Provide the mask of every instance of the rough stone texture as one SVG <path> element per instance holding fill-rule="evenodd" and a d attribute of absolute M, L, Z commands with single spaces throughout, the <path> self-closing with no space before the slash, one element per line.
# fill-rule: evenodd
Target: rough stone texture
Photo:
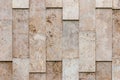
<path fill-rule="evenodd" d="M 79 20 L 80 18 L 79 23 L 79 29 L 82 31 L 89 31 L 93 30 L 91 31 L 95 30 L 95 0 L 80 0 L 80 11 L 79 15 L 80 13 Z"/>
<path fill-rule="evenodd" d="M 13 58 L 13 80 L 29 80 L 29 59 L 25 59 Z"/>
<path fill-rule="evenodd" d="M 95 73 L 79 73 L 79 80 L 95 80 Z"/>
<path fill-rule="evenodd" d="M 99 8 L 112 8 L 112 0 L 96 0 L 96 7 Z M 113 1 L 114 1 L 115 0 L 113 0 Z"/>
<path fill-rule="evenodd" d="M 12 80 L 12 62 L 0 62 L 0 80 Z"/>
<path fill-rule="evenodd" d="M 112 61 L 112 10 L 110 9 L 97 9 L 96 12 L 96 60 L 99 61 Z"/>
<path fill-rule="evenodd" d="M 42 73 L 30 73 L 30 80 L 46 80 L 46 74 Z"/>
<path fill-rule="evenodd" d="M 46 0 L 46 7 L 49 8 L 62 8 L 62 0 Z"/>
<path fill-rule="evenodd" d="M 60 73 L 55 73 L 57 74 L 50 73 L 52 74 L 47 74 L 47 80 L 62 80 L 62 74 Z"/>
<path fill-rule="evenodd" d="M 29 0 L 12 0 L 12 8 L 29 8 Z"/>
<path fill-rule="evenodd" d="M 110 62 L 97 62 L 96 65 L 96 80 L 112 80 L 112 73 L 111 75 L 112 71 L 112 63 Z"/>
<path fill-rule="evenodd" d="M 47 9 L 46 16 L 47 14 L 46 19 L 47 25 L 46 23 L 47 27 L 46 25 L 46 29 L 47 33 L 46 31 L 47 35 L 47 60 L 50 61 L 55 61 L 62 60 L 62 10 L 60 9 Z"/>
<path fill-rule="evenodd" d="M 62 73 L 62 80 L 79 80 L 79 62 L 78 64 L 79 60 L 80 59 L 63 59 L 63 61 L 62 66 L 63 64 Z"/>
<path fill-rule="evenodd" d="M 120 0 L 113 0 L 113 2 L 112 0 L 113 4 L 112 8 L 115 9 L 120 9 Z"/>
<path fill-rule="evenodd" d="M 63 38 L 62 42 L 63 40 L 62 45 L 63 43 L 63 58 L 78 58 L 79 56 L 79 27 L 78 23 L 79 25 L 78 21 L 63 21 L 63 35 L 62 40 Z"/>
<path fill-rule="evenodd" d="M 79 0 L 63 0 L 63 20 L 78 20 L 79 18 Z"/>
<path fill-rule="evenodd" d="M 81 32 L 83 31 L 79 32 L 79 71 L 82 72 L 95 72 L 95 32 L 85 31 Z"/>

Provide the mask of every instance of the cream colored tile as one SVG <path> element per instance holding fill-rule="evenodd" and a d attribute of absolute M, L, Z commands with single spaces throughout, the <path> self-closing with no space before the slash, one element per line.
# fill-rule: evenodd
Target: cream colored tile
<path fill-rule="evenodd" d="M 40 73 L 30 73 L 30 80 L 46 80 L 46 74 Z"/>
<path fill-rule="evenodd" d="M 62 0 L 46 0 L 46 7 L 49 8 L 62 8 Z"/>
<path fill-rule="evenodd" d="M 112 0 L 96 0 L 96 7 L 99 8 L 112 8 Z"/>
<path fill-rule="evenodd" d="M 113 0 L 113 3 L 112 8 L 115 9 L 120 9 L 120 1 L 118 0 Z"/>

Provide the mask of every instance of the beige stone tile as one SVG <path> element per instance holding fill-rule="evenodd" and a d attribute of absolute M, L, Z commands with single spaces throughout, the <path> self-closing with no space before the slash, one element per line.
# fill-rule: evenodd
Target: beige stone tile
<path fill-rule="evenodd" d="M 112 8 L 115 9 L 120 9 L 120 1 L 118 0 L 113 0 Z"/>
<path fill-rule="evenodd" d="M 111 75 L 112 71 L 112 63 L 110 62 L 97 62 L 96 65 L 96 80 L 112 80 L 112 73 Z"/>
<path fill-rule="evenodd" d="M 47 9 L 46 14 L 47 15 L 46 18 L 47 25 L 46 23 L 47 27 L 46 25 L 46 29 L 47 33 L 46 31 L 47 35 L 47 60 L 50 61 L 55 61 L 62 60 L 62 10 L 60 9 Z"/>
<path fill-rule="evenodd" d="M 112 0 L 96 0 L 96 7 L 99 8 L 112 8 Z"/>
<path fill-rule="evenodd" d="M 63 0 L 63 20 L 79 20 L 79 0 Z"/>
<path fill-rule="evenodd" d="M 29 8 L 29 0 L 12 0 L 12 8 Z"/>
<path fill-rule="evenodd" d="M 10 20 L 0 20 L 0 61 L 11 61 L 12 59 L 12 21 Z"/>
<path fill-rule="evenodd" d="M 80 0 L 80 13 L 79 20 L 80 18 L 79 23 L 80 28 L 78 28 L 82 31 L 88 31 L 95 30 L 95 0 Z"/>
<path fill-rule="evenodd" d="M 95 80 L 95 73 L 79 73 L 79 80 Z"/>
<path fill-rule="evenodd" d="M 111 61 L 112 59 L 112 10 L 110 9 L 96 9 L 96 60 L 99 61 Z"/>
<path fill-rule="evenodd" d="M 59 73 L 54 74 L 56 73 L 50 73 L 52 74 L 47 74 L 47 80 L 62 80 L 62 75 L 63 74 Z"/>
<path fill-rule="evenodd" d="M 12 62 L 0 62 L 0 80 L 12 80 Z"/>
<path fill-rule="evenodd" d="M 30 78 L 28 79 L 33 80 L 46 80 L 46 74 L 40 73 L 30 73 Z"/>
<path fill-rule="evenodd" d="M 85 31 L 87 32 L 84 31 L 85 32 L 80 31 L 82 32 L 79 32 L 79 71 L 82 72 L 95 72 L 95 32 Z"/>
<path fill-rule="evenodd" d="M 62 8 L 62 0 L 46 0 L 46 7 L 49 8 Z"/>
<path fill-rule="evenodd" d="M 13 80 L 29 80 L 29 59 L 23 59 L 17 58 L 13 58 Z"/>
<path fill-rule="evenodd" d="M 62 73 L 62 80 L 79 80 L 79 62 L 78 64 L 79 60 L 80 59 L 63 59 L 63 61 L 62 66 L 63 64 Z"/>
<path fill-rule="evenodd" d="M 78 58 L 79 56 L 79 25 L 78 27 L 79 22 L 77 21 L 63 21 L 63 35 L 62 39 L 63 43 L 62 41 L 63 49 L 63 58 Z"/>

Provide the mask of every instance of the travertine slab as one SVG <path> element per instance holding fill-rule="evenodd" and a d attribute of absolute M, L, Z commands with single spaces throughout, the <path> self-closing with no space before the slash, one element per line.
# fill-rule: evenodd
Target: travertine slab
<path fill-rule="evenodd" d="M 23 59 L 17 58 L 13 58 L 13 80 L 29 80 L 29 59 Z"/>
<path fill-rule="evenodd" d="M 82 31 L 88 31 L 93 30 L 91 31 L 95 30 L 95 0 L 80 0 L 80 13 L 79 20 L 80 18 L 79 23 L 80 28 L 78 28 Z"/>
<path fill-rule="evenodd" d="M 47 17 L 46 15 L 46 19 L 47 25 L 46 23 L 47 27 L 46 25 L 47 37 L 47 60 L 50 61 L 55 61 L 62 60 L 62 10 L 60 9 L 47 9 L 46 13 Z"/>
<path fill-rule="evenodd" d="M 0 80 L 12 80 L 12 62 L 0 62 Z"/>
<path fill-rule="evenodd" d="M 29 0 L 12 0 L 12 8 L 29 8 Z"/>
<path fill-rule="evenodd" d="M 95 80 L 95 73 L 79 73 L 79 80 Z"/>
<path fill-rule="evenodd" d="M 62 67 L 63 65 L 62 70 L 62 80 L 79 80 L 79 62 L 78 64 L 79 60 L 80 59 L 63 59 Z"/>
<path fill-rule="evenodd" d="M 42 73 L 30 73 L 30 80 L 46 80 L 46 74 Z"/>
<path fill-rule="evenodd" d="M 50 73 L 52 74 L 47 74 L 47 80 L 62 80 L 62 74 L 60 73 L 55 73 L 57 74 Z"/>
<path fill-rule="evenodd" d="M 62 0 L 46 0 L 46 7 L 49 8 L 62 8 Z"/>
<path fill-rule="evenodd" d="M 112 63 L 110 62 L 97 62 L 96 65 L 97 63 L 96 68 L 96 80 L 112 80 L 112 73 L 111 75 L 112 71 Z M 116 78 L 115 80 L 117 80 Z"/>
<path fill-rule="evenodd" d="M 78 21 L 63 21 L 63 39 L 62 37 L 63 41 L 62 39 L 63 43 L 62 41 L 63 49 L 63 58 L 78 58 L 79 56 L 79 28 L 78 23 L 79 25 Z"/>
<path fill-rule="evenodd" d="M 30 10 L 30 18 L 29 23 L 30 21 L 29 28 L 29 32 L 30 30 L 29 35 L 29 40 L 30 46 L 29 44 L 30 50 L 30 72 L 46 72 L 46 34 L 45 36 L 46 32 L 45 23 L 46 23 L 45 16 L 46 15 L 45 12 L 45 0 L 29 0 L 31 1 Z"/>
<path fill-rule="evenodd" d="M 96 0 L 96 7 L 99 8 L 112 8 L 112 0 Z"/>
<path fill-rule="evenodd" d="M 79 20 L 79 0 L 63 0 L 63 20 Z"/>
<path fill-rule="evenodd" d="M 96 9 L 96 60 L 99 61 L 111 61 L 112 59 L 112 10 L 110 9 Z"/>
<path fill-rule="evenodd" d="M 112 8 L 115 9 L 120 9 L 120 0 L 113 0 L 113 3 Z"/>
<path fill-rule="evenodd" d="M 86 31 L 82 32 L 83 31 L 79 32 L 79 71 L 82 72 L 95 72 L 95 32 Z"/>

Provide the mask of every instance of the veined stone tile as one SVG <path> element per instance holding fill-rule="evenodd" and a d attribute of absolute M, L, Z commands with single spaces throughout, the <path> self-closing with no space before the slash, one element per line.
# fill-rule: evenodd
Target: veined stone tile
<path fill-rule="evenodd" d="M 99 61 L 111 61 L 112 59 L 112 9 L 96 9 L 96 60 Z"/>
<path fill-rule="evenodd" d="M 49 8 L 62 8 L 62 0 L 46 0 L 46 7 Z"/>
<path fill-rule="evenodd" d="M 12 62 L 0 62 L 0 80 L 12 80 Z"/>
<path fill-rule="evenodd" d="M 79 20 L 79 0 L 63 0 L 63 20 Z"/>
<path fill-rule="evenodd" d="M 52 74 L 47 74 L 47 80 L 62 80 L 62 75 L 63 74 L 59 73 L 54 74 L 56 73 L 50 73 Z"/>
<path fill-rule="evenodd" d="M 79 32 L 79 71 L 82 72 L 95 72 L 95 32 L 89 32 L 91 31 L 87 32 L 89 31 L 84 32 L 86 31 L 82 32 Z"/>
<path fill-rule="evenodd" d="M 97 62 L 96 65 L 97 63 L 96 68 L 96 80 L 112 80 L 112 73 L 111 75 L 112 71 L 112 63 L 110 62 Z M 116 78 L 115 80 L 117 80 Z"/>
<path fill-rule="evenodd" d="M 96 0 L 96 7 L 99 8 L 112 8 L 112 0 Z"/>
<path fill-rule="evenodd" d="M 80 17 L 79 24 L 80 28 L 78 28 L 82 31 L 88 31 L 93 30 L 91 31 L 95 30 L 95 0 L 80 0 L 80 14 L 79 19 Z"/>
<path fill-rule="evenodd" d="M 95 73 L 79 73 L 79 80 L 95 80 Z"/>
<path fill-rule="evenodd" d="M 46 74 L 38 73 L 30 73 L 30 78 L 28 79 L 33 80 L 46 80 Z"/>
<path fill-rule="evenodd" d="M 63 71 L 62 76 L 62 80 L 79 80 L 79 62 L 78 64 L 79 60 L 80 59 L 63 59 L 62 66 L 63 64 L 62 73 Z"/>
<path fill-rule="evenodd" d="M 120 0 L 113 0 L 113 4 L 112 8 L 115 9 L 120 9 Z"/>
<path fill-rule="evenodd" d="M 31 3 L 30 8 L 30 17 L 29 32 L 30 30 L 29 35 L 29 40 L 30 46 L 29 44 L 30 50 L 30 72 L 46 72 L 46 34 L 45 36 L 46 32 L 46 30 L 45 26 L 46 22 L 45 18 L 46 20 L 45 15 L 46 17 L 45 10 L 46 10 L 45 7 L 45 0 L 30 0 Z"/>
<path fill-rule="evenodd" d="M 29 8 L 29 0 L 12 0 L 12 8 Z"/>
<path fill-rule="evenodd" d="M 47 14 L 46 21 L 47 22 L 46 26 L 47 24 L 46 29 L 47 33 L 46 31 L 47 35 L 47 60 L 50 61 L 55 61 L 62 60 L 62 10 L 60 9 L 47 9 L 46 16 Z"/>
<path fill-rule="evenodd" d="M 0 20 L 0 61 L 11 61 L 12 59 L 12 20 Z"/>
<path fill-rule="evenodd" d="M 29 80 L 29 59 L 25 59 L 13 58 L 13 80 Z"/>
<path fill-rule="evenodd" d="M 62 41 L 63 49 L 63 58 L 78 58 L 79 56 L 79 22 L 77 21 L 63 21 L 63 35 L 62 39 L 63 43 Z"/>
<path fill-rule="evenodd" d="M 0 20 L 12 20 L 12 0 L 7 0 L 7 3 L 6 0 L 0 0 Z"/>

